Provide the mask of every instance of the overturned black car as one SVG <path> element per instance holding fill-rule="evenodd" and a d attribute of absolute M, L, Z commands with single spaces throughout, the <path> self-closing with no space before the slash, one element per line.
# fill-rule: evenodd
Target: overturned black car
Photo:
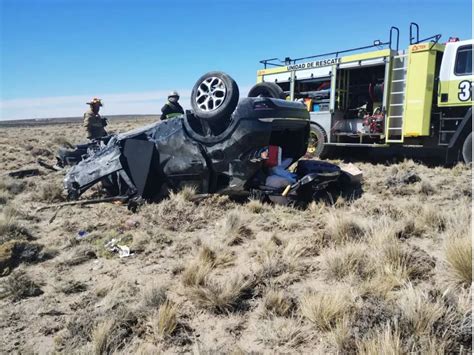
<path fill-rule="evenodd" d="M 310 160 L 298 160 L 306 154 L 310 128 L 309 115 L 303 104 L 281 99 L 283 93 L 276 84 L 266 83 L 257 84 L 249 93 L 249 97 L 239 100 L 238 87 L 232 78 L 221 72 L 210 72 L 201 77 L 194 86 L 191 99 L 192 111 L 187 111 L 183 116 L 156 123 L 128 132 L 107 137 L 101 141 L 79 146 L 73 151 L 62 151 L 59 160 L 64 165 L 73 165 L 63 181 L 70 199 L 77 199 L 84 191 L 100 181 L 109 194 L 139 198 L 152 201 L 161 199 L 171 191 L 177 191 L 186 186 L 193 186 L 198 194 L 218 193 L 236 196 L 250 196 L 262 199 L 279 199 L 309 201 L 319 192 L 339 179 L 340 168 L 332 164 Z M 287 167 L 298 161 L 296 166 L 291 173 Z"/>

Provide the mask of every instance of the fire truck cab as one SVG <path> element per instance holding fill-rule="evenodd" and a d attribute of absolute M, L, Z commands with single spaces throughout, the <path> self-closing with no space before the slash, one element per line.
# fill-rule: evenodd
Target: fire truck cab
<path fill-rule="evenodd" d="M 264 69 L 257 71 L 257 82 L 273 82 L 281 87 L 289 100 L 297 100 L 306 105 L 311 117 L 311 142 L 309 153 L 322 157 L 331 146 L 342 146 L 386 148 L 396 149 L 400 151 L 417 148 L 442 156 L 447 164 L 460 160 L 471 162 L 472 150 L 472 50 L 473 40 L 460 41 L 452 38 L 445 44 L 439 44 L 441 34 L 419 40 L 419 26 L 415 23 L 410 24 L 410 46 L 405 50 L 399 50 L 399 29 L 392 26 L 388 42 L 375 41 L 372 45 L 302 58 L 279 60 L 275 58 L 263 60 Z"/>

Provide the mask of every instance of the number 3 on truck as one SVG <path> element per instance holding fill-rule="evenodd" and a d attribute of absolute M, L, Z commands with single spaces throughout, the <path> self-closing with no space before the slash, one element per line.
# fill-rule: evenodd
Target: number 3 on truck
<path fill-rule="evenodd" d="M 472 94 L 472 82 L 467 80 L 460 82 L 458 87 L 459 89 L 458 95 L 458 99 L 461 101 L 466 101 L 471 100 Z"/>

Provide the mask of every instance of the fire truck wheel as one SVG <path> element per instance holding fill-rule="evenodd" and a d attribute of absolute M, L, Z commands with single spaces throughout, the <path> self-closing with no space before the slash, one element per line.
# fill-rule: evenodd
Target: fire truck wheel
<path fill-rule="evenodd" d="M 239 90 L 235 81 L 228 75 L 222 72 L 215 71 L 207 73 L 198 79 L 192 90 L 191 97 L 191 105 L 195 116 L 205 121 L 212 123 L 216 123 L 229 117 L 237 106 L 239 98 Z"/>
<path fill-rule="evenodd" d="M 307 156 L 314 158 L 324 158 L 327 148 L 324 143 L 325 143 L 325 139 L 326 135 L 322 128 L 315 124 L 310 124 L 310 133 L 307 151 Z"/>
<path fill-rule="evenodd" d="M 465 163 L 471 163 L 472 161 L 472 131 L 467 137 L 465 140 L 463 144 L 462 153 L 463 159 Z"/>
<path fill-rule="evenodd" d="M 281 99 L 285 99 L 286 96 L 284 92 L 279 85 L 269 82 L 262 82 L 253 86 L 250 90 L 248 94 L 248 97 L 267 97 Z"/>

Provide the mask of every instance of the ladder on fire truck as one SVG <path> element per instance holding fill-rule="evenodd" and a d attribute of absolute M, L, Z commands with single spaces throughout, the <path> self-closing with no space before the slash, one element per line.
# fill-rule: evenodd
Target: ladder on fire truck
<path fill-rule="evenodd" d="M 406 78 L 408 54 L 401 54 L 393 57 L 392 60 L 392 68 L 390 84 L 388 112 L 386 121 L 386 143 L 403 143 L 404 110 L 406 87 Z"/>

